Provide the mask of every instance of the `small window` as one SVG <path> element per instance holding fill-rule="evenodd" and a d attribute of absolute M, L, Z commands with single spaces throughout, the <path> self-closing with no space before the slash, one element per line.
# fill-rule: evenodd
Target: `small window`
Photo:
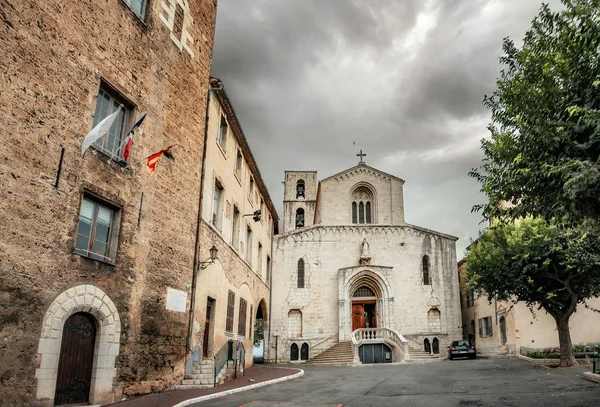
<path fill-rule="evenodd" d="M 253 203 L 254 187 L 254 180 L 252 176 L 250 176 L 249 183 L 248 199 Z"/>
<path fill-rule="evenodd" d="M 430 275 L 429 264 L 429 260 L 428 256 L 423 256 L 422 261 L 423 285 L 430 285 Z"/>
<path fill-rule="evenodd" d="M 237 250 L 239 249 L 239 245 L 240 243 L 239 239 L 240 217 L 240 212 L 237 207 L 238 206 L 234 205 L 233 210 L 232 228 L 231 237 L 231 243 L 233 247 Z"/>
<path fill-rule="evenodd" d="M 134 13 L 140 20 L 144 21 L 145 15 L 146 10 L 147 0 L 123 0 L 123 1 Z"/>
<path fill-rule="evenodd" d="M 238 326 L 238 336 L 246 336 L 246 331 L 247 303 L 245 299 L 241 298 L 240 299 L 239 309 Z"/>
<path fill-rule="evenodd" d="M 246 261 L 250 264 L 252 264 L 252 230 L 249 226 L 247 229 L 246 242 Z"/>
<path fill-rule="evenodd" d="M 298 180 L 296 186 L 296 199 L 304 199 L 305 197 L 305 184 L 304 180 Z"/>
<path fill-rule="evenodd" d="M 224 116 L 222 114 L 221 118 L 218 137 L 218 140 L 217 140 L 223 151 L 226 151 L 228 128 L 227 122 Z"/>
<path fill-rule="evenodd" d="M 298 261 L 297 268 L 297 287 L 300 288 L 304 288 L 304 279 L 305 275 L 304 266 L 304 261 L 305 260 L 301 259 Z"/>
<path fill-rule="evenodd" d="M 228 292 L 228 302 L 227 311 L 226 328 L 225 327 L 226 332 L 228 332 L 232 333 L 233 332 L 234 322 L 234 313 L 235 299 L 235 295 L 230 289 Z"/>
<path fill-rule="evenodd" d="M 119 218 L 119 213 L 118 209 L 106 205 L 94 199 L 90 196 L 84 195 L 81 202 L 80 212 L 75 247 L 75 253 L 83 256 L 110 263 L 114 263 L 116 252 L 116 247 L 118 232 Z"/>
<path fill-rule="evenodd" d="M 493 335 L 492 326 L 492 320 L 491 316 L 487 316 L 489 317 L 481 318 L 478 320 L 479 326 L 479 336 L 482 337 L 488 337 Z"/>
<path fill-rule="evenodd" d="M 298 208 L 296 212 L 296 228 L 300 228 L 304 227 L 305 222 L 304 221 L 304 209 L 302 208 Z"/>
<path fill-rule="evenodd" d="M 257 270 L 258 274 L 262 277 L 262 262 L 263 248 L 261 243 L 259 241 L 258 246 L 258 255 Z"/>
<path fill-rule="evenodd" d="M 221 185 L 215 180 L 215 184 L 213 200 L 213 206 L 212 223 L 217 229 L 221 230 L 222 217 L 223 205 L 223 193 L 224 191 Z"/>
<path fill-rule="evenodd" d="M 238 149 L 237 151 L 235 167 L 235 173 L 239 179 L 241 177 L 243 158 L 241 151 L 241 150 Z"/>
<path fill-rule="evenodd" d="M 123 162 L 122 155 L 123 141 L 127 123 L 131 110 L 128 102 L 105 84 L 101 84 L 98 94 L 96 104 L 92 127 L 93 128 L 108 116 L 118 110 L 122 104 L 123 107 L 107 133 L 92 144 L 93 148 L 117 162 Z"/>
<path fill-rule="evenodd" d="M 270 256 L 267 256 L 267 262 L 266 267 L 267 265 L 266 276 L 266 281 L 269 282 L 270 282 L 271 268 L 271 260 Z"/>
<path fill-rule="evenodd" d="M 355 224 L 357 223 L 357 206 L 356 202 L 353 202 L 352 205 L 352 223 Z"/>

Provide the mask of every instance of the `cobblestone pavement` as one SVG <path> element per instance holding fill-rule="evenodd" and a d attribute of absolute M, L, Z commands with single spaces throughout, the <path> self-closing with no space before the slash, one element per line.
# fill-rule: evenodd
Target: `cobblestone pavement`
<path fill-rule="evenodd" d="M 342 405 L 346 407 L 369 407 L 406 406 L 449 407 L 525 406 L 529 407 L 548 406 L 600 406 L 600 385 L 584 380 L 582 373 L 591 369 L 584 367 L 557 369 L 545 369 L 516 358 L 498 359 L 456 360 L 416 365 L 397 365 L 346 367 L 301 366 L 305 371 L 304 377 L 196 404 L 194 406 L 237 407 L 293 407 Z"/>

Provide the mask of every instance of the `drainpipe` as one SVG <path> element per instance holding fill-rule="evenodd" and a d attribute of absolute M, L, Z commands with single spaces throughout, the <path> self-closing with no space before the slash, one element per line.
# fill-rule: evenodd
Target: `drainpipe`
<path fill-rule="evenodd" d="M 207 137 L 208 129 L 208 123 L 209 109 L 212 90 L 220 90 L 224 88 L 222 82 L 219 88 L 208 88 L 207 101 L 205 116 L 205 122 L 203 142 L 203 149 L 201 167 L 201 173 L 199 199 L 197 221 L 197 226 L 195 240 L 193 264 L 192 285 L 191 289 L 190 304 L 188 327 L 188 333 L 186 347 L 186 359 L 184 368 L 185 374 L 191 373 L 191 361 L 193 358 L 192 354 L 194 317 L 197 281 L 199 268 L 200 242 L 202 215 L 203 191 L 204 186 Z"/>
<path fill-rule="evenodd" d="M 272 282 L 274 271 L 273 273 L 274 268 L 273 266 L 275 262 L 274 249 L 274 241 L 275 237 L 274 232 L 275 230 L 274 225 L 274 221 L 271 224 L 271 270 L 269 274 L 269 325 L 267 338 L 267 342 L 265 345 L 265 340 L 263 337 L 263 346 L 267 345 L 267 360 L 270 360 L 271 344 L 271 338 L 272 324 L 271 326 L 272 318 Z"/>

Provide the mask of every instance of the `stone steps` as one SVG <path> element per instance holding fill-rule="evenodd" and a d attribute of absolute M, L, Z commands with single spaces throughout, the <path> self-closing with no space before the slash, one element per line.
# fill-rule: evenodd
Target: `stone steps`
<path fill-rule="evenodd" d="M 352 364 L 354 363 L 354 350 L 351 342 L 347 341 L 348 342 L 341 342 L 334 345 L 315 357 L 308 360 L 305 364 L 316 365 L 338 365 L 340 366 Z"/>
<path fill-rule="evenodd" d="M 422 349 L 416 348 L 409 346 L 409 356 L 407 359 L 407 361 L 414 363 L 433 361 L 440 360 L 440 354 L 432 354 L 427 352 Z"/>

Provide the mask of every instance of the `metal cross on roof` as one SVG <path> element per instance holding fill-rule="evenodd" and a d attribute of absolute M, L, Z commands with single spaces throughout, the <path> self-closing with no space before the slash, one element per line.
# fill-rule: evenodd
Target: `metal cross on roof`
<path fill-rule="evenodd" d="M 363 161 L 363 157 L 367 155 L 366 153 L 363 153 L 362 149 L 361 149 L 359 154 L 356 155 L 360 157 L 360 159 L 359 163 L 364 163 Z"/>

